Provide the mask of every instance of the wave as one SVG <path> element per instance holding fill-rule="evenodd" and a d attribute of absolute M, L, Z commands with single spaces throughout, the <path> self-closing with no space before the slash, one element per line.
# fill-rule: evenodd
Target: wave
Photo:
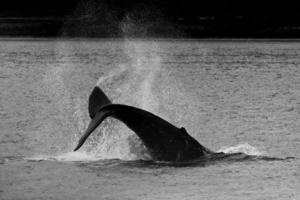
<path fill-rule="evenodd" d="M 257 148 L 247 143 L 242 143 L 244 144 L 239 144 L 235 146 L 225 146 L 220 148 L 217 152 L 230 153 L 243 153 L 249 155 L 255 156 L 259 156 L 266 155 L 266 152 L 261 151 Z"/>

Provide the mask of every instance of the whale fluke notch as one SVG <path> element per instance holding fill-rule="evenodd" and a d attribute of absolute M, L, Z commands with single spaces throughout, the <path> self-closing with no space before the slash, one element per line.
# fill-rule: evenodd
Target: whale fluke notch
<path fill-rule="evenodd" d="M 112 104 L 112 103 L 103 91 L 97 86 L 95 86 L 92 92 L 89 97 L 89 105 L 88 107 L 90 118 L 93 119 L 98 111 L 104 106 L 107 105 Z"/>

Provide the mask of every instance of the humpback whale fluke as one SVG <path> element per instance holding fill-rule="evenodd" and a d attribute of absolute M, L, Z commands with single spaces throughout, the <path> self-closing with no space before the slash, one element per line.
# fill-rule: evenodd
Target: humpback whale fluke
<path fill-rule="evenodd" d="M 108 117 L 112 117 L 121 121 L 127 125 L 127 127 L 136 133 L 142 141 L 148 150 L 153 160 L 160 161 L 172 161 L 176 162 L 181 161 L 187 161 L 194 160 L 213 153 L 213 152 L 204 147 L 196 140 L 188 134 L 184 127 L 178 128 L 167 121 L 149 112 L 132 106 L 116 104 L 111 104 L 111 102 L 99 87 L 96 86 L 89 98 L 89 111 L 92 119 L 87 129 L 84 134 L 80 139 L 74 151 L 78 150 L 93 131 Z"/>
<path fill-rule="evenodd" d="M 104 106 L 112 103 L 102 90 L 98 87 L 96 85 L 93 90 L 89 97 L 89 105 L 88 107 L 90 118 L 93 119 L 98 111 Z"/>

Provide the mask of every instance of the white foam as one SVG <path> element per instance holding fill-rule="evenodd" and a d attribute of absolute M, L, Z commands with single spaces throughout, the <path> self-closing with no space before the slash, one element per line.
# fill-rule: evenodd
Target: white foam
<path fill-rule="evenodd" d="M 72 162 L 77 161 L 95 161 L 101 159 L 92 154 L 89 154 L 85 152 L 69 152 L 67 153 L 61 154 L 56 156 L 48 155 L 41 155 L 25 158 L 25 160 L 34 161 L 41 161 L 45 160 L 58 161 Z"/>
<path fill-rule="evenodd" d="M 69 153 L 62 154 L 55 157 L 54 158 L 59 161 L 93 161 L 98 160 L 100 159 L 96 156 L 92 154 L 89 154 L 85 152 L 67 152 Z"/>
<path fill-rule="evenodd" d="M 225 146 L 226 147 L 222 147 L 216 152 L 233 153 L 244 153 L 248 155 L 253 155 L 257 156 L 265 154 L 265 152 L 259 151 L 256 147 L 249 145 L 251 144 L 245 143 L 244 144 L 240 144 L 235 146 L 229 146 L 231 147 Z"/>

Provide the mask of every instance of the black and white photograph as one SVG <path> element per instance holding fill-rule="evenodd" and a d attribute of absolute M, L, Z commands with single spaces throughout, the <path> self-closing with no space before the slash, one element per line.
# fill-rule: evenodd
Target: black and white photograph
<path fill-rule="evenodd" d="M 300 13 L 297 1 L 243 0 L 6 0 L 0 2 L 0 200 L 227 200 L 300 200 Z"/>

